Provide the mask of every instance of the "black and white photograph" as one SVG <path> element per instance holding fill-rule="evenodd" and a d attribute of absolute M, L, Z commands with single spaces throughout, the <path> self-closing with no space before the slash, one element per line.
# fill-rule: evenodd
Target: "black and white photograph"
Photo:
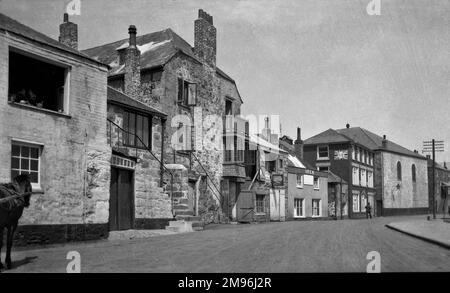
<path fill-rule="evenodd" d="M 31 273 L 162 273 L 169 276 L 171 289 L 193 288 L 203 292 L 216 289 L 277 289 L 276 274 L 322 273 L 450 273 L 450 0 L 0 0 L 0 275 Z M 297 288 L 303 288 L 293 277 L 288 280 Z"/>

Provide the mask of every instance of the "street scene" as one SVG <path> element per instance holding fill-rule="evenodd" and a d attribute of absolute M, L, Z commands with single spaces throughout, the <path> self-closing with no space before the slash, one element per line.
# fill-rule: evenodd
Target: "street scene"
<path fill-rule="evenodd" d="M 340 3 L 335 1 L 229 0 L 143 1 L 69 0 L 0 0 L 0 273 L 167 273 L 450 272 L 450 104 L 448 20 L 450 2 L 439 0 L 427 5 L 420 0 L 403 1 L 353 0 Z"/>

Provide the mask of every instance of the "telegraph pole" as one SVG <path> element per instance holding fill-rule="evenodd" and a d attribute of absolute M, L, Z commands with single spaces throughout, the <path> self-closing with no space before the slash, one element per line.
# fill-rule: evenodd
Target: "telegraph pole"
<path fill-rule="evenodd" d="M 436 219 L 436 201 L 435 194 L 436 196 L 436 191 L 435 162 L 435 152 L 444 152 L 444 141 L 437 141 L 434 139 L 430 140 L 432 141 L 424 141 L 423 144 L 423 148 L 422 153 L 432 153 L 432 181 L 433 179 L 432 186 L 432 207 L 433 219 Z"/>

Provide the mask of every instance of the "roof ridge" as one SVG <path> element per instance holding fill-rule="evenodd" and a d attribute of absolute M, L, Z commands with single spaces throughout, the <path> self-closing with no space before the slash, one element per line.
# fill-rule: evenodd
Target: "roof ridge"
<path fill-rule="evenodd" d="M 371 137 L 366 133 L 371 131 L 365 129 L 361 127 L 359 127 L 366 136 L 373 142 L 374 142 L 374 143 L 378 148 L 378 146 L 377 142 L 372 139 L 372 137 Z M 370 132 L 373 134 L 377 136 L 378 136 L 377 134 Z"/>

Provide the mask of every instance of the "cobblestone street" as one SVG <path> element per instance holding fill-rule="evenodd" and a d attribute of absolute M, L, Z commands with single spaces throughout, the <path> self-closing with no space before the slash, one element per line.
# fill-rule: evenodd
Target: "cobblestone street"
<path fill-rule="evenodd" d="M 413 220 L 422 217 L 390 217 L 367 220 L 315 221 L 275 223 L 247 225 L 228 225 L 210 226 L 204 231 L 185 234 L 163 235 L 142 239 L 101 241 L 93 243 L 82 243 L 31 250 L 13 251 L 14 269 L 8 272 L 65 272 L 68 261 L 65 257 L 69 251 L 78 251 L 81 255 L 81 272 L 229 272 L 365 272 L 368 261 L 366 257 L 369 251 L 378 251 L 381 256 L 381 272 L 450 271 L 450 250 L 446 249 L 389 229 L 384 225 L 397 221 Z"/>

